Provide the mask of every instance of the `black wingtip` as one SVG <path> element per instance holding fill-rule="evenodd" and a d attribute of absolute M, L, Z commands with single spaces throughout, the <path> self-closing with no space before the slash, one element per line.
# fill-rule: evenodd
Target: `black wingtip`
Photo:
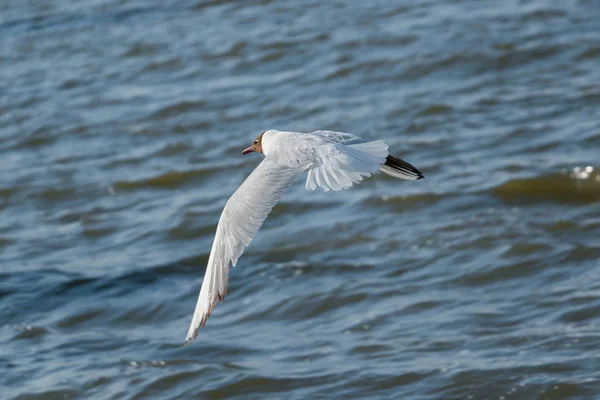
<path fill-rule="evenodd" d="M 424 179 L 424 174 L 411 164 L 399 158 L 389 155 L 388 155 L 386 159 L 385 165 L 391 168 L 406 174 L 417 176 L 416 180 Z"/>

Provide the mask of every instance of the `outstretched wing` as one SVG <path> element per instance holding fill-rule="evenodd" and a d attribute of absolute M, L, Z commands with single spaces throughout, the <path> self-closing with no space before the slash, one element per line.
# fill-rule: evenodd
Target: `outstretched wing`
<path fill-rule="evenodd" d="M 215 304 L 226 295 L 228 283 L 229 266 L 230 262 L 234 266 L 246 247 L 251 241 L 274 206 L 303 170 L 278 163 L 273 157 L 265 157 L 231 197 L 226 204 L 219 221 L 195 311 L 185 342 L 186 345 L 197 336 L 199 328 L 204 326 Z"/>

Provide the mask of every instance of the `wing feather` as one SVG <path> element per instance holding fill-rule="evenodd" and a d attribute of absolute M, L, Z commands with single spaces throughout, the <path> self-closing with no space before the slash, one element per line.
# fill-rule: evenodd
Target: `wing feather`
<path fill-rule="evenodd" d="M 305 185 L 306 189 L 311 190 L 315 190 L 317 186 L 317 184 L 314 171 L 313 169 L 310 169 L 308 172 L 306 184 Z"/>
<path fill-rule="evenodd" d="M 362 138 L 352 134 L 341 132 L 332 131 L 324 130 L 318 130 L 320 131 L 315 131 L 310 134 L 322 137 L 334 142 L 341 144 L 348 145 L 364 143 L 367 141 Z"/>
<path fill-rule="evenodd" d="M 199 328 L 204 327 L 207 319 L 210 315 L 215 304 L 224 298 L 227 291 L 229 268 L 230 263 L 234 266 L 246 247 L 251 241 L 276 203 L 303 170 L 278 163 L 272 157 L 266 157 L 248 177 L 231 197 L 225 206 L 218 224 L 213 244 L 204 278 L 190 327 L 185 341 L 186 345 L 197 336 Z"/>
<path fill-rule="evenodd" d="M 318 186 L 325 191 L 332 190 L 336 191 L 347 188 L 362 181 L 364 177 L 368 177 L 374 172 L 380 169 L 385 162 L 388 155 L 388 146 L 382 141 L 365 142 L 362 138 L 347 133 L 328 131 L 318 131 L 305 135 L 315 143 L 312 149 L 312 163 L 309 169 L 306 185 L 306 189 L 313 190 Z"/>
<path fill-rule="evenodd" d="M 339 144 L 352 147 L 377 155 L 382 154 L 384 150 L 379 144 L 381 141 L 368 142 L 362 138 L 348 133 L 332 131 L 321 130 L 315 131 L 310 134 L 327 140 Z M 408 180 L 422 179 L 424 176 L 419 170 L 409 163 L 399 158 L 387 155 L 385 162 L 379 169 L 386 174 L 393 177 Z M 356 183 L 362 181 L 362 176 L 358 180 L 352 179 Z M 352 185 L 342 184 L 343 189 Z M 307 189 L 314 190 L 315 188 L 309 188 L 307 184 Z M 388 151 L 386 146 L 385 151 Z"/>

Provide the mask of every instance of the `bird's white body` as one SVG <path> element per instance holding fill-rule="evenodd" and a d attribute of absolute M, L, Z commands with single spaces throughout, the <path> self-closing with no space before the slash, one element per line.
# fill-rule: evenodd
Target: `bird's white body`
<path fill-rule="evenodd" d="M 317 131 L 309 133 L 283 132 L 269 129 L 260 136 L 264 159 L 235 192 L 226 204 L 219 221 L 198 301 L 186 339 L 186 344 L 196 337 L 198 331 L 205 323 L 215 304 L 225 296 L 228 284 L 229 264 L 236 265 L 238 259 L 257 232 L 275 204 L 302 172 L 308 171 L 305 187 L 311 191 L 319 187 L 326 191 L 348 188 L 380 169 L 389 175 L 405 179 L 417 179 L 422 177 L 421 173 L 409 164 L 395 158 L 400 164 L 389 166 L 388 146 L 382 141 L 367 142 L 357 136 L 340 132 L 326 131 Z"/>

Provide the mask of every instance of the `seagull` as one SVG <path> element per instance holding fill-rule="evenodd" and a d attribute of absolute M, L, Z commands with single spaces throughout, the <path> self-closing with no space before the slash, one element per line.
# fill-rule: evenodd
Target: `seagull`
<path fill-rule="evenodd" d="M 186 347 L 196 337 L 200 328 L 204 326 L 218 300 L 222 301 L 227 292 L 230 263 L 234 266 L 282 195 L 303 172 L 307 170 L 306 189 L 314 191 L 318 187 L 325 191 L 337 191 L 351 187 L 378 170 L 393 177 L 408 180 L 424 179 L 423 174 L 415 167 L 399 158 L 389 155 L 387 146 L 382 140 L 368 141 L 352 134 L 323 130 L 305 133 L 268 130 L 259 135 L 250 147 L 243 150 L 242 155 L 254 152 L 262 153 L 265 157 L 262 161 L 227 201 L 218 223 L 212 248 L 197 303 L 185 342 Z"/>

